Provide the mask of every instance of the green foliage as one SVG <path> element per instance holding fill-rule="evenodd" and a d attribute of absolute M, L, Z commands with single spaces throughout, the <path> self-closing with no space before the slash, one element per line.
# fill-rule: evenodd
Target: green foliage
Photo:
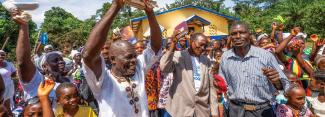
<path fill-rule="evenodd" d="M 5 42 L 6 38 L 9 37 L 8 43 L 5 46 L 4 51 L 6 51 L 8 55 L 7 54 L 7 58 L 11 61 L 15 61 L 15 49 L 17 42 L 19 26 L 13 21 L 11 20 L 10 13 L 5 10 L 3 6 L 0 6 L 0 50 L 1 48 Z M 36 24 L 32 21 L 30 21 L 29 23 L 30 37 L 32 46 L 33 45 L 37 36 L 37 33 L 36 28 L 37 28 Z"/>
<path fill-rule="evenodd" d="M 252 32 L 257 28 L 263 28 L 267 32 L 271 32 L 271 23 L 276 21 L 272 18 L 274 18 L 279 15 L 280 15 L 286 19 L 285 25 L 286 27 L 286 31 L 288 31 L 295 26 L 299 26 L 303 28 L 304 32 L 309 35 L 314 34 L 322 35 L 320 36 L 324 37 L 325 29 L 322 27 L 325 25 L 324 21 L 325 17 L 323 14 L 325 14 L 325 1 L 321 0 L 273 0 L 272 2 L 265 0 L 255 0 L 255 2 L 242 2 L 236 1 L 236 6 L 234 7 L 236 16 L 241 18 L 241 20 L 246 21 L 251 26 Z"/>
<path fill-rule="evenodd" d="M 52 7 L 52 9 L 48 11 L 45 12 L 45 17 L 44 22 L 41 27 L 42 31 L 48 33 L 49 41 L 52 45 L 59 48 L 63 48 L 63 43 L 67 42 L 72 44 L 74 42 L 79 43 L 83 43 L 87 40 L 88 33 L 92 27 L 91 25 L 89 28 L 89 24 L 86 24 L 75 17 L 70 13 L 67 12 L 63 9 L 59 7 Z M 84 28 L 88 26 L 88 28 Z"/>
<path fill-rule="evenodd" d="M 128 6 L 124 6 L 121 10 L 118 15 L 115 19 L 111 27 L 111 29 L 114 29 L 118 27 L 120 28 L 125 26 L 130 25 L 130 21 L 133 17 L 134 18 L 138 17 L 143 16 L 145 15 L 144 11 L 136 9 L 134 10 L 130 8 L 132 7 Z M 111 5 L 110 3 L 104 3 L 101 9 L 98 9 L 96 13 L 96 16 L 101 18 L 101 17 L 105 15 L 105 14 L 108 10 Z"/>

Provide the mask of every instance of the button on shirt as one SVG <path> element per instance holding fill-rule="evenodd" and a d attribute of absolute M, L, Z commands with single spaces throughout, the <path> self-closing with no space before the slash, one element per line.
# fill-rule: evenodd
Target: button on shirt
<path fill-rule="evenodd" d="M 150 47 L 144 50 L 143 54 L 138 56 L 137 58 L 136 73 L 132 78 L 137 85 L 136 91 L 139 96 L 139 101 L 140 107 L 138 107 L 139 113 L 134 113 L 134 107 L 129 102 L 129 98 L 127 97 L 127 93 L 124 86 L 117 82 L 114 77 L 109 71 L 105 71 L 105 61 L 101 56 L 101 63 L 102 63 L 101 67 L 103 71 L 101 75 L 97 81 L 95 74 L 82 60 L 84 73 L 88 84 L 95 97 L 99 104 L 99 110 L 100 108 L 99 116 L 102 117 L 147 117 L 149 113 L 148 110 L 147 97 L 145 89 L 145 83 L 144 78 L 146 73 L 150 68 L 152 64 L 156 62 L 161 54 L 161 50 L 156 56 L 154 51 Z"/>
<path fill-rule="evenodd" d="M 287 78 L 280 68 L 274 55 L 267 51 L 263 49 L 252 46 L 249 51 L 244 58 L 240 57 L 235 54 L 233 49 L 227 51 L 223 54 L 221 62 L 219 71 L 219 75 L 224 78 L 227 83 L 228 87 L 228 95 L 230 100 L 242 101 L 248 103 L 263 103 L 269 101 L 274 101 L 275 97 L 274 95 L 276 91 L 276 89 L 273 85 L 263 73 L 262 68 L 275 68 L 279 73 L 280 79 L 285 89 L 288 89 L 289 85 Z"/>
<path fill-rule="evenodd" d="M 198 92 L 200 88 L 201 84 L 201 77 L 200 79 L 201 73 L 199 59 L 200 58 L 196 57 L 191 56 L 192 63 L 193 67 L 193 76 L 195 88 L 196 92 Z"/>

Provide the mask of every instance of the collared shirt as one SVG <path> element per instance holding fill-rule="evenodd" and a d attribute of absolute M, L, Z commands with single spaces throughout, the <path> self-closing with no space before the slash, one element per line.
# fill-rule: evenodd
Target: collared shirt
<path fill-rule="evenodd" d="M 199 59 L 199 57 L 197 57 L 191 56 L 193 69 L 193 74 L 194 84 L 196 92 L 198 92 L 201 86 L 201 77 L 200 79 L 201 73 Z"/>
<path fill-rule="evenodd" d="M 262 68 L 275 68 L 279 73 L 280 79 L 285 89 L 289 88 L 289 82 L 287 78 L 280 68 L 275 57 L 269 52 L 263 49 L 252 46 L 249 51 L 244 58 L 240 57 L 234 53 L 234 50 L 232 49 L 225 52 L 222 57 L 219 71 L 219 75 L 224 78 L 227 83 L 228 87 L 228 95 L 230 100 L 242 101 L 248 103 L 263 103 L 269 101 L 274 101 L 275 98 L 274 93 L 276 92 L 276 88 L 273 85 L 263 73 Z"/>
<path fill-rule="evenodd" d="M 144 50 L 143 54 L 137 57 L 137 62 L 135 75 L 132 78 L 136 85 L 135 92 L 139 99 L 139 102 L 136 103 L 137 109 L 139 109 L 139 113 L 135 113 L 134 109 L 134 105 L 131 106 L 127 91 L 125 90 L 126 86 L 118 82 L 115 77 L 111 74 L 109 70 L 105 70 L 105 62 L 102 56 L 101 58 L 101 63 L 102 63 L 101 67 L 103 71 L 101 75 L 97 80 L 95 75 L 93 71 L 85 64 L 83 60 L 82 61 L 83 70 L 88 84 L 95 97 L 98 102 L 99 106 L 99 117 L 147 117 L 149 113 L 148 110 L 148 106 L 147 97 L 145 89 L 145 75 L 152 65 L 157 61 L 158 61 L 161 54 L 161 49 L 157 55 L 150 47 Z"/>

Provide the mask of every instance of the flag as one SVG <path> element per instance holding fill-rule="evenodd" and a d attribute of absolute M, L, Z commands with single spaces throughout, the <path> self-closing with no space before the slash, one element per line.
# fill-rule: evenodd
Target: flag
<path fill-rule="evenodd" d="M 42 45 L 47 45 L 48 43 L 48 37 L 47 33 L 42 33 L 39 38 L 39 42 L 40 41 Z"/>

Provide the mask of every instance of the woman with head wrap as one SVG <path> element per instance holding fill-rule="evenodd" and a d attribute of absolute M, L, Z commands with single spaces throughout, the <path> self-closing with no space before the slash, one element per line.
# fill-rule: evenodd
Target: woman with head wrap
<path fill-rule="evenodd" d="M 65 63 L 62 57 L 59 53 L 54 51 L 46 53 L 42 58 L 41 61 L 40 65 L 43 73 L 40 72 L 33 63 L 31 57 L 31 48 L 29 34 L 29 28 L 28 23 L 18 18 L 13 20 L 20 26 L 19 32 L 16 49 L 16 55 L 19 74 L 20 82 L 24 90 L 24 100 L 30 99 L 31 98 L 37 96 L 37 89 L 36 87 L 43 81 L 45 76 L 47 77 L 50 76 L 56 83 L 57 81 L 56 85 L 61 84 L 59 83 L 70 81 L 65 77 L 64 73 Z M 55 93 L 56 92 L 52 91 L 49 96 L 50 100 L 51 99 L 55 99 Z M 15 11 L 12 15 L 13 16 L 18 15 L 21 13 L 19 11 Z M 52 104 L 53 103 L 57 102 L 52 100 Z M 54 90 L 56 89 L 55 87 Z"/>
<path fill-rule="evenodd" d="M 68 76 L 71 76 L 73 81 L 71 82 L 74 84 L 79 88 L 79 84 L 81 83 L 81 79 L 83 76 L 81 68 L 82 68 L 81 59 L 81 53 L 77 50 L 72 50 L 70 56 L 71 57 L 73 62 L 72 65 L 73 63 L 73 68 L 69 71 Z"/>
<path fill-rule="evenodd" d="M 309 60 L 309 58 L 305 57 L 304 53 L 305 45 L 305 41 L 303 36 L 296 36 L 299 34 L 300 30 L 300 28 L 296 27 L 291 30 L 291 34 L 282 41 L 276 49 L 275 52 L 280 60 L 285 64 L 287 70 L 291 71 L 291 72 L 299 78 L 302 82 L 305 89 L 308 87 L 309 81 L 313 72 L 313 68 Z M 286 54 L 284 54 L 284 50 L 286 49 Z M 280 34 L 280 37 L 282 37 L 282 34 Z"/>

